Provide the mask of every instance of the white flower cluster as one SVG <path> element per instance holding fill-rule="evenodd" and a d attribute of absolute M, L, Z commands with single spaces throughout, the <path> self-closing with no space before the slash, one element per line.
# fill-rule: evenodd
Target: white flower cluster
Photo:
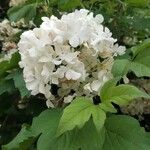
<path fill-rule="evenodd" d="M 32 30 L 24 32 L 21 36 L 21 39 L 18 45 L 21 56 L 21 60 L 20 65 L 23 70 L 24 78 L 28 89 L 31 90 L 31 94 L 35 95 L 41 93 L 45 95 L 47 102 L 48 107 L 53 107 L 59 105 L 61 101 L 61 103 L 67 103 L 72 101 L 75 96 L 83 96 L 91 97 L 98 94 L 99 90 L 106 81 L 112 78 L 111 69 L 114 60 L 113 57 L 115 56 L 124 54 L 126 47 L 115 45 L 116 39 L 112 38 L 112 34 L 109 29 L 105 27 L 101 24 L 103 21 L 103 15 L 97 15 L 94 17 L 92 13 L 84 9 L 79 10 L 75 10 L 75 12 L 64 15 L 59 19 L 52 15 L 50 19 L 46 17 L 42 18 L 43 22 L 39 28 L 35 28 Z"/>

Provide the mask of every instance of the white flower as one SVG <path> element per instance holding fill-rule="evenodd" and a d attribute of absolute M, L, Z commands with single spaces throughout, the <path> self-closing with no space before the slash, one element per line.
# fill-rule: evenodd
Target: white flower
<path fill-rule="evenodd" d="M 71 70 L 67 70 L 65 74 L 65 77 L 69 80 L 76 80 L 80 78 L 81 76 L 81 74 L 77 72 L 74 72 L 76 71 L 69 69 Z"/>
<path fill-rule="evenodd" d="M 127 84 L 130 82 L 126 75 L 124 75 L 123 78 L 124 83 Z"/>
<path fill-rule="evenodd" d="M 66 97 L 64 97 L 64 103 L 70 103 L 76 95 L 75 93 L 74 95 L 70 95 Z"/>
<path fill-rule="evenodd" d="M 51 18 L 44 17 L 42 18 L 43 22 L 40 27 L 25 32 L 21 35 L 21 39 L 18 45 L 21 58 L 20 66 L 23 70 L 24 78 L 28 89 L 31 90 L 31 94 L 35 95 L 39 93 L 44 94 L 47 101 L 46 103 L 48 107 L 54 107 L 58 105 L 60 101 L 66 103 L 70 103 L 76 96 L 80 96 L 84 95 L 92 100 L 92 97 L 98 94 L 105 82 L 112 78 L 111 69 L 114 61 L 113 56 L 120 55 L 124 54 L 125 48 L 117 45 L 116 43 L 116 39 L 112 38 L 112 34 L 109 29 L 105 27 L 101 24 L 103 21 L 103 15 L 97 15 L 94 17 L 92 13 L 85 9 L 81 9 L 71 13 L 63 15 L 60 19 L 54 16 L 49 17 Z M 55 93 L 52 92 L 54 89 Z M 103 58 L 103 60 L 99 58 Z"/>
<path fill-rule="evenodd" d="M 92 91 L 98 91 L 102 83 L 102 82 L 98 80 L 94 80 L 91 84 L 91 87 Z"/>
<path fill-rule="evenodd" d="M 47 107 L 50 108 L 54 108 L 54 104 L 49 100 L 47 100 L 46 103 Z"/>
<path fill-rule="evenodd" d="M 122 55 L 125 54 L 125 50 L 126 50 L 124 46 L 118 46 L 118 44 L 115 44 L 113 47 L 113 51 L 116 56 L 118 55 Z"/>

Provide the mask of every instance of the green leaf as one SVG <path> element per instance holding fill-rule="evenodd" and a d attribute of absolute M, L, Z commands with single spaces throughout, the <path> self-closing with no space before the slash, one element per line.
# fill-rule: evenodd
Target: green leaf
<path fill-rule="evenodd" d="M 7 13 L 10 20 L 10 21 L 14 21 L 14 22 L 18 21 L 23 18 L 27 21 L 33 20 L 36 15 L 36 10 L 37 4 L 35 3 L 24 3 L 24 4 L 16 6 L 13 7 L 9 9 Z"/>
<path fill-rule="evenodd" d="M 107 90 L 108 92 L 111 87 L 115 87 L 120 78 L 121 77 L 117 77 L 117 78 L 112 79 L 108 81 L 105 83 L 100 91 L 100 97 L 101 99 L 105 99 L 105 95 L 107 94 L 105 94 Z"/>
<path fill-rule="evenodd" d="M 40 137 L 37 143 L 37 150 L 48 150 L 52 149 L 57 150 L 76 150 L 80 149 L 91 150 L 93 149 L 98 150 L 102 148 L 105 138 L 105 130 L 103 130 L 103 129 L 99 132 L 98 133 L 93 122 L 91 118 L 83 127 L 82 129 L 78 129 L 76 128 L 70 131 L 68 131 L 60 137 L 56 138 L 55 137 L 54 130 L 52 135 L 52 132 L 47 131 L 47 133 L 43 134 Z"/>
<path fill-rule="evenodd" d="M 18 69 L 20 70 L 16 70 L 10 73 L 6 78 L 7 79 L 13 79 L 14 81 L 15 86 L 19 91 L 21 95 L 21 96 L 23 99 L 26 95 L 27 97 L 30 96 L 30 92 L 27 90 L 25 82 L 23 76 L 22 70 Z"/>
<path fill-rule="evenodd" d="M 133 52 L 133 57 L 135 58 L 139 53 L 148 48 L 150 48 L 150 39 L 147 39 L 145 40 L 140 44 L 131 48 L 132 54 Z"/>
<path fill-rule="evenodd" d="M 95 106 L 94 104 L 91 108 L 91 112 L 93 121 L 96 128 L 99 133 L 102 128 L 105 122 L 106 116 L 105 112 L 101 109 L 102 108 L 98 106 L 100 105 Z"/>
<path fill-rule="evenodd" d="M 51 126 L 53 129 L 55 125 L 55 127 L 58 126 L 59 120 L 62 114 L 62 111 L 57 109 L 48 109 L 46 110 L 39 115 L 39 116 L 34 118 L 33 121 L 31 128 L 34 130 L 35 130 L 41 133 L 45 131 L 50 130 Z"/>
<path fill-rule="evenodd" d="M 136 75 L 137 76 L 139 77 L 146 76 L 150 77 L 150 62 L 149 64 L 150 56 L 150 39 L 146 39 L 148 40 L 143 41 L 140 45 L 132 47 L 131 50 L 133 54 L 133 56 L 132 60 L 124 59 L 119 59 L 115 60 L 114 64 L 112 68 L 112 72 L 114 76 L 115 77 L 119 76 L 123 76 L 127 74 L 129 71 L 133 71 Z"/>
<path fill-rule="evenodd" d="M 31 127 L 27 126 L 24 126 L 19 133 L 11 142 L 6 145 L 3 146 L 3 150 L 17 149 L 20 150 L 27 150 L 40 134 L 46 133 L 48 131 L 52 131 L 52 130 L 56 131 L 61 114 L 61 111 L 59 110 L 51 110 L 49 109 L 43 112 L 37 117 L 33 119 L 33 123 L 32 123 Z"/>
<path fill-rule="evenodd" d="M 5 76 L 6 72 L 12 69 L 19 67 L 18 64 L 18 63 L 20 60 L 20 54 L 17 52 L 13 54 L 12 55 L 11 59 L 7 61 L 8 60 L 5 60 L 1 62 L 0 63 L 0 77 L 1 77 Z"/>
<path fill-rule="evenodd" d="M 111 102 L 113 102 L 119 105 L 124 105 L 128 104 L 131 100 L 135 98 L 140 97 L 150 98 L 150 96 L 147 94 L 141 91 L 135 87 L 131 85 L 122 85 L 116 86 L 118 79 L 120 79 L 120 77 L 113 79 L 106 82 L 102 88 L 100 92 L 100 96 L 103 103 L 107 103 L 107 104 Z M 102 107 L 104 107 L 103 105 Z"/>
<path fill-rule="evenodd" d="M 14 92 L 15 88 L 12 80 L 1 80 L 0 83 L 0 95 L 6 92 L 10 93 Z"/>
<path fill-rule="evenodd" d="M 2 149 L 3 150 L 8 150 L 15 149 L 19 150 L 19 149 L 23 150 L 27 150 L 36 138 L 38 135 L 37 133 L 31 130 L 26 126 L 24 126 L 19 133 L 15 138 L 15 139 L 8 144 L 3 146 Z"/>
<path fill-rule="evenodd" d="M 147 66 L 145 64 L 142 64 L 142 62 L 140 63 L 140 62 L 133 62 L 132 65 L 130 66 L 130 68 L 136 74 L 137 77 L 147 76 L 147 77 L 150 77 L 150 67 L 149 67 L 149 64 L 147 64 Z M 148 60 L 144 60 L 147 61 L 147 62 L 145 62 L 145 63 L 148 63 Z M 147 59 L 146 57 L 145 59 Z M 144 61 L 143 62 L 144 63 Z"/>
<path fill-rule="evenodd" d="M 137 13 L 137 15 L 133 17 L 132 21 L 131 22 L 133 23 L 131 23 L 134 28 L 134 30 L 136 30 L 140 32 L 143 32 L 143 35 L 145 31 L 145 35 L 147 31 L 148 33 L 146 34 L 150 34 L 150 19 L 149 15 L 146 15 L 146 14 L 142 16 L 139 16 Z"/>
<path fill-rule="evenodd" d="M 98 131 L 103 127 L 106 117 L 106 115 L 104 111 L 98 106 L 100 105 L 94 105 L 88 98 L 80 97 L 81 98 L 76 98 L 69 106 L 64 109 L 64 112 L 60 120 L 60 122 L 58 128 L 57 135 L 59 136 L 65 132 L 71 130 L 76 127 L 78 127 L 80 130 L 84 125 L 90 118 L 92 115 L 93 121 Z"/>
<path fill-rule="evenodd" d="M 114 63 L 111 71 L 114 77 L 123 76 L 127 74 L 129 69 L 129 66 L 131 62 L 127 59 L 117 59 L 117 61 L 116 59 Z"/>
<path fill-rule="evenodd" d="M 102 150 L 149 150 L 150 144 L 150 138 L 148 137 L 148 133 L 145 132 L 143 128 L 141 128 L 137 120 L 133 119 L 132 117 L 120 115 L 114 115 L 106 119 L 105 127 L 106 129 L 106 135 L 104 144 Z"/>
<path fill-rule="evenodd" d="M 130 69 L 139 77 L 143 76 L 147 76 L 150 77 L 150 62 L 149 64 L 150 56 L 150 39 L 145 40 L 141 45 L 140 45 L 132 48 L 133 53 L 135 57 L 134 58 L 130 66 Z"/>
<path fill-rule="evenodd" d="M 108 89 L 106 89 L 104 94 L 102 96 L 102 98 L 101 96 L 103 102 L 113 102 L 119 105 L 126 105 L 132 100 L 136 98 L 141 97 L 150 98 L 150 96 L 147 94 L 141 91 L 134 86 L 130 85 L 120 85 L 118 86 L 113 86 Z"/>
<path fill-rule="evenodd" d="M 117 113 L 117 111 L 111 103 L 106 103 L 102 102 L 104 103 L 100 103 L 100 108 L 106 112 Z"/>
<path fill-rule="evenodd" d="M 81 6 L 81 1 L 79 0 L 74 0 L 76 1 L 72 0 L 58 0 L 58 7 L 63 10 L 70 10 L 77 7 L 77 6 Z"/>
<path fill-rule="evenodd" d="M 31 126 L 24 126 L 21 131 L 13 141 L 6 145 L 1 148 L 4 150 L 8 150 L 12 149 L 25 150 L 29 149 L 34 142 L 38 139 L 36 150 L 48 150 L 52 149 L 57 150 L 76 150 L 80 149 L 91 150 L 95 149 L 96 150 L 141 150 L 141 149 L 145 150 L 149 150 L 150 138 L 149 134 L 145 132 L 143 128 L 141 128 L 138 122 L 134 119 L 130 117 L 118 115 L 112 115 L 106 119 L 105 127 L 101 128 L 100 132 L 97 132 L 95 125 L 92 120 L 92 118 L 87 121 L 84 125 L 82 129 L 78 129 L 77 127 L 70 131 L 65 132 L 64 134 L 58 137 L 55 136 L 57 131 L 59 120 L 61 116 L 61 111 L 53 109 L 53 110 L 48 109 L 35 118 Z"/>
<path fill-rule="evenodd" d="M 3 150 L 17 149 L 20 150 L 28 150 L 35 141 L 37 140 L 37 145 L 36 149 L 39 150 L 48 150 L 52 149 L 59 150 L 71 150 L 84 149 L 89 150 L 93 149 L 100 150 L 103 145 L 105 138 L 105 131 L 103 128 L 98 132 L 92 120 L 92 118 L 86 123 L 85 124 L 81 130 L 75 128 L 71 131 L 67 131 L 66 133 L 59 137 L 55 137 L 56 133 L 61 115 L 62 115 L 61 111 L 53 109 L 53 110 L 48 109 L 40 114 L 39 116 L 34 119 L 33 118 L 33 122 L 31 126 L 24 126 L 18 135 L 8 144 L 3 146 Z"/>
<path fill-rule="evenodd" d="M 103 127 L 100 131 L 101 132 L 97 132 L 97 129 L 96 129 L 94 124 L 91 118 L 84 126 L 83 128 L 79 130 L 75 129 L 76 130 L 71 131 L 70 136 L 70 147 L 75 150 L 79 149 L 88 150 L 100 150 L 102 148 L 105 138 L 105 131 Z M 73 147 L 75 148 L 72 148 Z"/>
<path fill-rule="evenodd" d="M 138 7 L 147 7 L 149 4 L 150 3 L 149 0 L 141 0 L 143 1 L 139 0 L 125 0 L 125 2 L 131 6 Z"/>

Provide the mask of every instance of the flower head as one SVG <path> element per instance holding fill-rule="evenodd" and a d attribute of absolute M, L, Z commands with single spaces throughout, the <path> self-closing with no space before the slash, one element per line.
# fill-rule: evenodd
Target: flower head
<path fill-rule="evenodd" d="M 85 9 L 81 9 L 71 13 L 63 15 L 59 20 L 56 16 L 51 16 L 51 18 L 44 17 L 42 18 L 43 22 L 40 27 L 29 31 L 24 32 L 21 36 L 21 39 L 18 45 L 21 56 L 20 66 L 23 68 L 24 78 L 28 89 L 31 90 L 31 94 L 35 95 L 39 93 L 44 94 L 47 100 L 47 105 L 51 107 L 58 105 L 60 101 L 67 103 L 72 101 L 76 96 L 80 96 L 84 95 L 90 97 L 97 95 L 103 84 L 108 80 L 112 78 L 111 69 L 114 60 L 113 57 L 117 55 L 121 55 L 124 54 L 125 48 L 117 45 L 116 43 L 116 39 L 112 38 L 112 34 L 109 29 L 105 27 L 101 24 L 103 21 L 103 15 L 98 15 L 94 17 L 92 13 Z M 55 84 L 55 93 L 52 92 L 53 89 Z"/>

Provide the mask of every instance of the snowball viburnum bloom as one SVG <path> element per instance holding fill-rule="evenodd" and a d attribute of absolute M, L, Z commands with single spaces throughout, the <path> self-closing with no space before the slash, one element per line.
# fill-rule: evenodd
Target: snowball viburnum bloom
<path fill-rule="evenodd" d="M 91 98 L 97 94 L 105 82 L 112 78 L 111 69 L 114 61 L 113 57 L 115 56 L 124 54 L 125 50 L 125 47 L 115 44 L 117 40 L 112 38 L 112 34 L 109 29 L 105 27 L 101 24 L 104 20 L 102 15 L 97 15 L 94 17 L 92 12 L 82 9 L 71 13 L 63 15 L 59 20 L 56 16 L 51 16 L 51 18 L 43 17 L 43 22 L 40 27 L 29 31 L 24 32 L 21 36 L 21 39 L 18 45 L 21 56 L 20 67 L 23 68 L 23 73 L 27 88 L 31 90 L 31 94 L 35 95 L 39 93 L 44 94 L 47 100 L 47 104 L 49 107 L 53 107 L 63 103 L 68 103 L 72 101 L 76 96 L 80 96 L 84 95 Z"/>

